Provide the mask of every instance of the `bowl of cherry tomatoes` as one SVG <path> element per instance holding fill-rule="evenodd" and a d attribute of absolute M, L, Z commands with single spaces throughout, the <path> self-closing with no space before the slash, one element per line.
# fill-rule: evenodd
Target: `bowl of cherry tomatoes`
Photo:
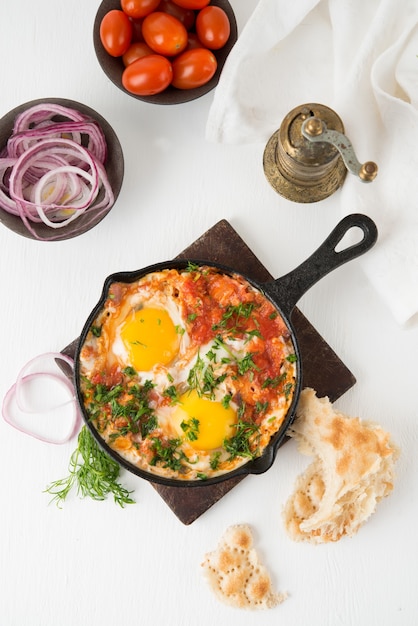
<path fill-rule="evenodd" d="M 96 14 L 93 31 L 94 48 L 99 63 L 107 77 L 120 89 L 134 98 L 155 104 L 179 104 L 196 99 L 212 90 L 217 84 L 225 61 L 237 39 L 237 26 L 234 13 L 228 0 L 103 0 Z"/>

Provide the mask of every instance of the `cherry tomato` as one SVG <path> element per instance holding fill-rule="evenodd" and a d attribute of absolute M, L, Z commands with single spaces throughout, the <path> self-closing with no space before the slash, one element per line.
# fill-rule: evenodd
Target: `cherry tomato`
<path fill-rule="evenodd" d="M 123 55 L 130 45 L 132 36 L 132 25 L 127 15 L 122 10 L 112 10 L 104 15 L 100 25 L 100 39 L 105 49 L 110 55 L 115 57 Z"/>
<path fill-rule="evenodd" d="M 199 11 L 196 20 L 196 31 L 199 38 L 205 47 L 212 49 L 219 49 L 223 47 L 229 39 L 230 33 L 230 23 L 227 14 L 219 6 L 208 6 Z"/>
<path fill-rule="evenodd" d="M 209 4 L 210 0 L 173 0 L 173 2 L 183 8 L 195 10 L 197 10 L 201 9 Z"/>
<path fill-rule="evenodd" d="M 187 31 L 181 22 L 173 16 L 163 12 L 154 12 L 145 17 L 142 27 L 142 33 L 145 41 L 156 53 L 167 56 L 173 56 L 178 54 L 184 50 L 187 44 Z"/>
<path fill-rule="evenodd" d="M 160 0 L 120 0 L 122 10 L 130 17 L 135 18 L 140 18 L 145 16 L 153 11 L 158 7 Z"/>
<path fill-rule="evenodd" d="M 133 42 L 129 47 L 122 57 L 123 62 L 125 67 L 126 67 L 136 60 L 143 57 L 154 53 L 150 47 L 144 42 Z"/>
<path fill-rule="evenodd" d="M 195 12 L 192 10 L 183 8 L 176 4 L 171 0 L 161 0 L 161 1 L 158 7 L 158 11 L 162 11 L 171 15 L 179 19 L 189 32 L 193 27 L 195 22 Z"/>
<path fill-rule="evenodd" d="M 125 89 L 131 93 L 142 96 L 147 96 L 159 93 L 166 89 L 171 82 L 173 73 L 170 61 L 162 55 L 152 54 L 138 59 L 125 68 L 122 75 L 122 83 Z"/>
<path fill-rule="evenodd" d="M 216 58 L 210 50 L 203 48 L 198 48 L 185 51 L 173 60 L 172 64 L 173 74 L 172 85 L 179 89 L 190 89 L 198 87 L 206 83 L 212 78 L 216 71 L 217 67 L 217 63 Z"/>

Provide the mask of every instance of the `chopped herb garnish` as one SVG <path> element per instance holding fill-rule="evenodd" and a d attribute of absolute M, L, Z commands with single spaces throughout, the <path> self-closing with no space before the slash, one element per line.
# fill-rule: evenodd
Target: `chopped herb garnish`
<path fill-rule="evenodd" d="M 183 460 L 188 461 L 187 456 L 178 448 L 181 444 L 181 438 L 170 439 L 163 443 L 160 439 L 156 437 L 152 439 L 153 444 L 152 448 L 154 455 L 150 463 L 153 466 L 160 464 L 164 468 L 168 468 L 178 472 L 181 469 Z"/>
<path fill-rule="evenodd" d="M 255 337 L 262 338 L 262 336 L 259 330 L 257 329 L 252 329 L 254 330 L 246 331 L 246 338 L 245 343 L 247 343 L 252 339 Z"/>
<path fill-rule="evenodd" d="M 112 434 L 112 439 L 131 433 L 141 432 L 143 437 L 157 427 L 157 420 L 152 409 L 149 404 L 148 394 L 155 385 L 148 379 L 143 385 L 133 384 L 126 386 L 119 384 L 109 388 L 105 384 L 99 383 L 88 388 L 88 401 L 86 405 L 91 420 L 97 420 L 97 428 L 101 433 L 109 422 L 115 422 L 117 418 L 123 418 L 121 425 Z"/>
<path fill-rule="evenodd" d="M 286 360 L 291 363 L 297 362 L 298 359 L 296 354 L 291 354 L 286 357 Z"/>
<path fill-rule="evenodd" d="M 139 346 L 143 346 L 141 347 L 147 348 L 147 344 L 144 343 L 138 340 L 130 341 L 131 345 Z"/>
<path fill-rule="evenodd" d="M 231 358 L 222 358 L 221 361 L 222 364 L 230 363 L 234 360 L 236 362 L 239 376 L 244 374 L 250 370 L 257 370 L 259 369 L 256 365 L 253 360 L 254 353 L 248 353 L 241 359 L 237 358 L 229 347 L 225 342 L 220 335 L 217 335 L 214 340 L 213 344 L 212 349 L 208 354 L 212 355 L 213 351 L 222 348 L 227 351 Z"/>
<path fill-rule="evenodd" d="M 164 396 L 169 398 L 172 404 L 179 402 L 179 397 L 177 389 L 175 385 L 171 385 L 164 390 L 163 395 Z"/>
<path fill-rule="evenodd" d="M 230 394 L 226 394 L 222 399 L 222 406 L 226 409 L 228 409 L 230 405 L 230 403 L 232 399 L 232 395 Z"/>
<path fill-rule="evenodd" d="M 259 428 L 257 424 L 239 419 L 237 423 L 233 426 L 236 430 L 235 434 L 230 438 L 224 439 L 224 448 L 230 454 L 229 461 L 239 456 L 242 456 L 251 458 L 255 458 L 258 453 L 258 448 Z"/>
<path fill-rule="evenodd" d="M 288 399 L 292 391 L 294 385 L 292 384 L 294 383 L 287 383 L 284 387 L 284 394 L 286 399 Z"/>
<path fill-rule="evenodd" d="M 257 370 L 259 369 L 254 362 L 253 357 L 253 353 L 248 353 L 241 359 L 237 360 L 238 373 L 239 375 L 243 375 L 250 370 Z"/>
<path fill-rule="evenodd" d="M 220 383 L 224 381 L 226 377 L 226 373 L 216 377 L 212 364 L 206 362 L 198 355 L 195 365 L 190 369 L 187 381 L 190 388 L 196 390 L 199 396 L 206 396 L 213 398 L 214 394 L 214 390 Z"/>
<path fill-rule="evenodd" d="M 214 470 L 218 469 L 220 462 L 221 452 L 219 451 L 215 451 L 211 456 L 209 461 L 211 469 Z"/>
<path fill-rule="evenodd" d="M 207 356 L 209 360 L 213 361 L 215 364 L 217 361 L 217 357 L 216 352 L 212 349 L 206 353 L 206 357 Z"/>
<path fill-rule="evenodd" d="M 92 327 L 91 325 L 91 330 L 92 334 L 96 337 L 100 337 L 101 336 L 102 328 L 101 326 L 97 326 L 93 325 Z"/>
<path fill-rule="evenodd" d="M 196 264 L 191 262 L 192 261 L 188 261 L 187 268 L 186 266 L 186 271 L 189 272 L 199 271 L 200 267 Z"/>
<path fill-rule="evenodd" d="M 193 321 L 197 318 L 197 314 L 195 313 L 190 313 L 187 318 L 188 320 L 188 321 L 192 322 Z"/>
<path fill-rule="evenodd" d="M 278 387 L 286 378 L 286 373 L 283 373 L 273 378 L 267 377 L 264 381 L 262 385 L 262 388 L 272 387 L 273 388 Z"/>
<path fill-rule="evenodd" d="M 147 438 L 150 434 L 152 432 L 158 427 L 158 422 L 157 417 L 153 414 L 146 418 L 148 419 L 142 421 L 141 424 L 141 435 L 143 439 Z"/>
<path fill-rule="evenodd" d="M 133 367 L 129 366 L 127 366 L 127 367 L 123 369 L 123 373 L 128 376 L 131 377 L 136 376 L 137 372 L 136 371 Z"/>
<path fill-rule="evenodd" d="M 268 401 L 264 402 L 257 401 L 255 405 L 255 411 L 258 413 L 262 413 L 267 411 L 269 406 L 269 402 Z"/>
<path fill-rule="evenodd" d="M 244 416 L 246 409 L 246 403 L 244 402 L 240 402 L 242 403 L 238 406 L 237 413 L 238 418 L 242 418 Z"/>
<path fill-rule="evenodd" d="M 195 441 L 198 439 L 199 431 L 199 425 L 200 423 L 198 419 L 193 417 L 186 421 L 182 421 L 180 425 L 186 437 L 190 441 Z"/>
<path fill-rule="evenodd" d="M 113 399 L 119 397 L 123 393 L 124 389 L 122 385 L 117 385 L 109 389 L 105 384 L 99 383 L 95 386 L 93 397 L 94 397 L 94 401 L 101 404 L 105 404 L 109 402 Z"/>

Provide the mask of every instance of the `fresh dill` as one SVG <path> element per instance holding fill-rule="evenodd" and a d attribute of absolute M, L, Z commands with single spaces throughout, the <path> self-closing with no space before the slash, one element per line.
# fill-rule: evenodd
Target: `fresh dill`
<path fill-rule="evenodd" d="M 51 501 L 56 503 L 60 508 L 72 489 L 76 488 L 78 497 L 89 497 L 95 500 L 104 500 L 112 493 L 115 502 L 123 508 L 127 504 L 136 502 L 130 497 L 131 492 L 122 486 L 118 481 L 120 470 L 119 464 L 110 457 L 101 449 L 85 424 L 78 435 L 78 445 L 70 457 L 69 466 L 69 475 L 48 485 L 45 491 L 53 496 Z"/>
<path fill-rule="evenodd" d="M 226 377 L 226 373 L 216 376 L 214 368 L 211 363 L 206 363 L 198 353 L 195 365 L 190 369 L 187 381 L 190 388 L 196 390 L 199 396 L 206 396 L 213 399 L 214 395 L 214 391 Z"/>

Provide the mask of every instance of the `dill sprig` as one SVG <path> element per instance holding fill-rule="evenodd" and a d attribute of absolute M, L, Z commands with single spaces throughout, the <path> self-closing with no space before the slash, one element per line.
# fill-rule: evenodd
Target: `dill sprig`
<path fill-rule="evenodd" d="M 70 457 L 69 466 L 69 475 L 48 485 L 45 491 L 53 496 L 51 501 L 56 503 L 59 508 L 73 488 L 77 488 L 77 495 L 82 498 L 89 497 L 95 500 L 105 500 L 109 494 L 113 494 L 114 501 L 122 507 L 135 502 L 130 496 L 130 492 L 117 481 L 120 471 L 120 465 L 112 459 L 101 449 L 88 429 L 84 424 L 78 436 L 78 445 Z"/>

